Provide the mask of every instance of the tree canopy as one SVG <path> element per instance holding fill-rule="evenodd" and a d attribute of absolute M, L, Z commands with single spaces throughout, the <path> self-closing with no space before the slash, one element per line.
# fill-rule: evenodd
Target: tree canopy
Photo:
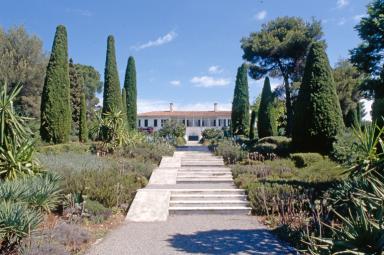
<path fill-rule="evenodd" d="M 241 46 L 244 52 L 243 58 L 250 63 L 250 74 L 253 79 L 260 79 L 267 75 L 274 77 L 279 77 L 283 78 L 284 82 L 287 116 L 287 135 L 291 134 L 292 127 L 293 111 L 291 99 L 291 84 L 296 81 L 300 81 L 302 76 L 306 57 L 309 46 L 314 42 L 320 40 L 323 34 L 320 22 L 315 20 L 310 22 L 306 22 L 302 19 L 298 17 L 280 17 L 263 25 L 260 31 L 251 33 L 249 37 L 243 38 L 241 42 Z"/>
<path fill-rule="evenodd" d="M 250 107 L 249 100 L 249 93 L 247 71 L 247 64 L 242 64 L 238 69 L 236 78 L 236 82 L 234 91 L 234 95 L 232 104 L 231 123 L 232 127 L 232 131 L 234 135 L 248 135 L 247 131 L 249 127 L 249 111 Z"/>
<path fill-rule="evenodd" d="M 129 130 L 133 130 L 136 129 L 137 123 L 137 94 L 136 73 L 135 60 L 131 55 L 128 60 L 125 76 L 124 89 L 125 87 L 126 95 L 127 95 L 126 104 L 127 117 L 128 125 Z"/>
<path fill-rule="evenodd" d="M 332 145 L 335 140 L 336 135 L 343 129 L 343 121 L 339 101 L 336 93 L 336 89 L 328 59 L 325 50 L 324 43 L 318 42 L 312 45 L 308 55 L 302 83 L 296 103 L 295 119 L 293 133 L 293 141 L 295 148 L 301 151 L 327 153 L 332 149 Z"/>
<path fill-rule="evenodd" d="M 50 58 L 47 68 L 45 80 L 41 100 L 41 121 L 40 132 L 42 140 L 48 142 L 59 143 L 68 142 L 71 128 L 70 88 L 68 56 L 67 33 L 66 28 L 61 25 L 57 27 Z"/>

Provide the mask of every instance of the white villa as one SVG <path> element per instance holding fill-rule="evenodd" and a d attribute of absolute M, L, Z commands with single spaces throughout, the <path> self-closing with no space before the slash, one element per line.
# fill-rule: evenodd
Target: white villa
<path fill-rule="evenodd" d="M 167 111 L 155 111 L 142 113 L 138 114 L 138 128 L 144 130 L 151 130 L 156 131 L 162 128 L 165 122 L 169 120 L 174 120 L 185 125 L 186 127 L 186 135 L 185 139 L 188 141 L 196 141 L 201 139 L 201 134 L 204 129 L 209 128 L 214 128 L 221 129 L 224 127 L 229 127 L 231 122 L 231 111 L 219 111 L 217 103 L 215 103 L 212 111 L 174 111 L 173 107 L 173 103 L 170 103 L 170 109 Z"/>

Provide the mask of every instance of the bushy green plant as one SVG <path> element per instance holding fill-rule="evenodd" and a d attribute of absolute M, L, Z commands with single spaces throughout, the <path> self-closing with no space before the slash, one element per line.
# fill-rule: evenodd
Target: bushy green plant
<path fill-rule="evenodd" d="M 219 143 L 215 149 L 215 153 L 217 156 L 221 156 L 223 157 L 225 162 L 228 163 L 236 163 L 234 162 L 240 161 L 246 158 L 246 152 L 238 145 L 232 141 L 230 140 L 224 140 Z"/>
<path fill-rule="evenodd" d="M 214 140 L 212 141 L 217 141 L 224 138 L 224 134 L 223 130 L 218 129 L 214 128 L 207 128 L 202 131 L 202 142 L 209 141 Z"/>
<path fill-rule="evenodd" d="M 291 139 L 287 137 L 281 136 L 272 136 L 268 137 L 265 137 L 258 140 L 257 143 L 250 146 L 250 151 L 256 151 L 260 153 L 274 153 L 280 156 L 284 156 L 288 155 L 291 149 Z"/>
<path fill-rule="evenodd" d="M 176 122 L 178 121 L 170 120 L 172 121 L 167 121 L 162 128 L 158 131 L 158 135 L 161 137 L 162 137 L 171 143 L 175 145 L 177 145 L 178 137 L 180 142 L 180 138 L 182 138 L 183 140 L 186 132 L 186 126 L 181 123 Z"/>
<path fill-rule="evenodd" d="M 334 160 L 339 163 L 347 166 L 351 166 L 357 159 L 357 158 L 361 156 L 360 153 L 361 154 L 357 148 L 357 144 L 358 140 L 355 135 L 353 131 L 353 130 L 348 129 L 336 136 L 336 140 L 333 144 L 333 149 L 330 154 L 330 157 Z"/>
<path fill-rule="evenodd" d="M 138 160 L 141 160 L 145 162 L 152 162 L 155 164 L 159 164 L 163 156 L 172 156 L 174 152 L 175 148 L 167 143 L 161 142 L 157 142 L 149 143 L 145 142 L 141 142 L 134 145 L 129 145 L 124 147 L 121 153 L 122 156 L 130 158 L 134 158 Z"/>
<path fill-rule="evenodd" d="M 22 86 L 17 86 L 8 94 L 6 82 L 5 82 L 0 91 L 0 179 L 15 179 L 20 176 L 31 175 L 40 171 L 39 165 L 34 156 L 34 143 L 31 139 L 31 131 L 26 126 L 26 119 L 18 115 L 14 110 L 13 103 L 16 97 L 20 93 Z"/>
<path fill-rule="evenodd" d="M 257 143 L 252 149 L 252 151 L 255 151 L 263 154 L 274 153 L 276 151 L 277 147 L 277 145 L 276 144 L 268 143 Z"/>
<path fill-rule="evenodd" d="M 71 152 L 78 154 L 85 154 L 85 153 L 90 151 L 90 145 L 76 142 L 74 143 L 69 143 L 53 145 L 44 145 L 37 147 L 37 152 L 44 154 L 55 154 L 57 155 L 62 153 Z"/>
<path fill-rule="evenodd" d="M 320 154 L 318 153 L 295 153 L 290 155 L 291 159 L 294 161 L 296 166 L 299 167 L 299 168 L 308 166 L 316 162 L 321 161 L 325 158 Z"/>

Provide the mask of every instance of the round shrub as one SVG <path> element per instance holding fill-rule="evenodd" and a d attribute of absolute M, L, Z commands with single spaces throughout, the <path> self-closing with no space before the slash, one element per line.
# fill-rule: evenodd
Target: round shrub
<path fill-rule="evenodd" d="M 299 168 L 308 166 L 319 161 L 322 161 L 324 158 L 321 154 L 317 153 L 293 153 L 295 154 L 291 154 L 291 158 L 295 163 L 296 167 L 300 167 Z"/>

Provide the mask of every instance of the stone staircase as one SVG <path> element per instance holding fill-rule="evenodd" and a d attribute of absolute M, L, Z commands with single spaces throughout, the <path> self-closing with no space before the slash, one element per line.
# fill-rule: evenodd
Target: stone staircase
<path fill-rule="evenodd" d="M 216 157 L 209 153 L 199 152 L 185 152 L 181 153 L 176 152 L 174 157 L 180 157 L 181 166 L 177 173 L 177 184 L 182 184 L 187 185 L 182 189 L 172 189 L 171 192 L 169 207 L 169 214 L 249 214 L 251 209 L 247 200 L 244 190 L 236 189 L 234 185 L 231 170 L 225 166 L 222 158 Z M 188 188 L 188 185 L 195 185 L 194 188 Z M 203 188 L 195 188 L 200 185 Z"/>

